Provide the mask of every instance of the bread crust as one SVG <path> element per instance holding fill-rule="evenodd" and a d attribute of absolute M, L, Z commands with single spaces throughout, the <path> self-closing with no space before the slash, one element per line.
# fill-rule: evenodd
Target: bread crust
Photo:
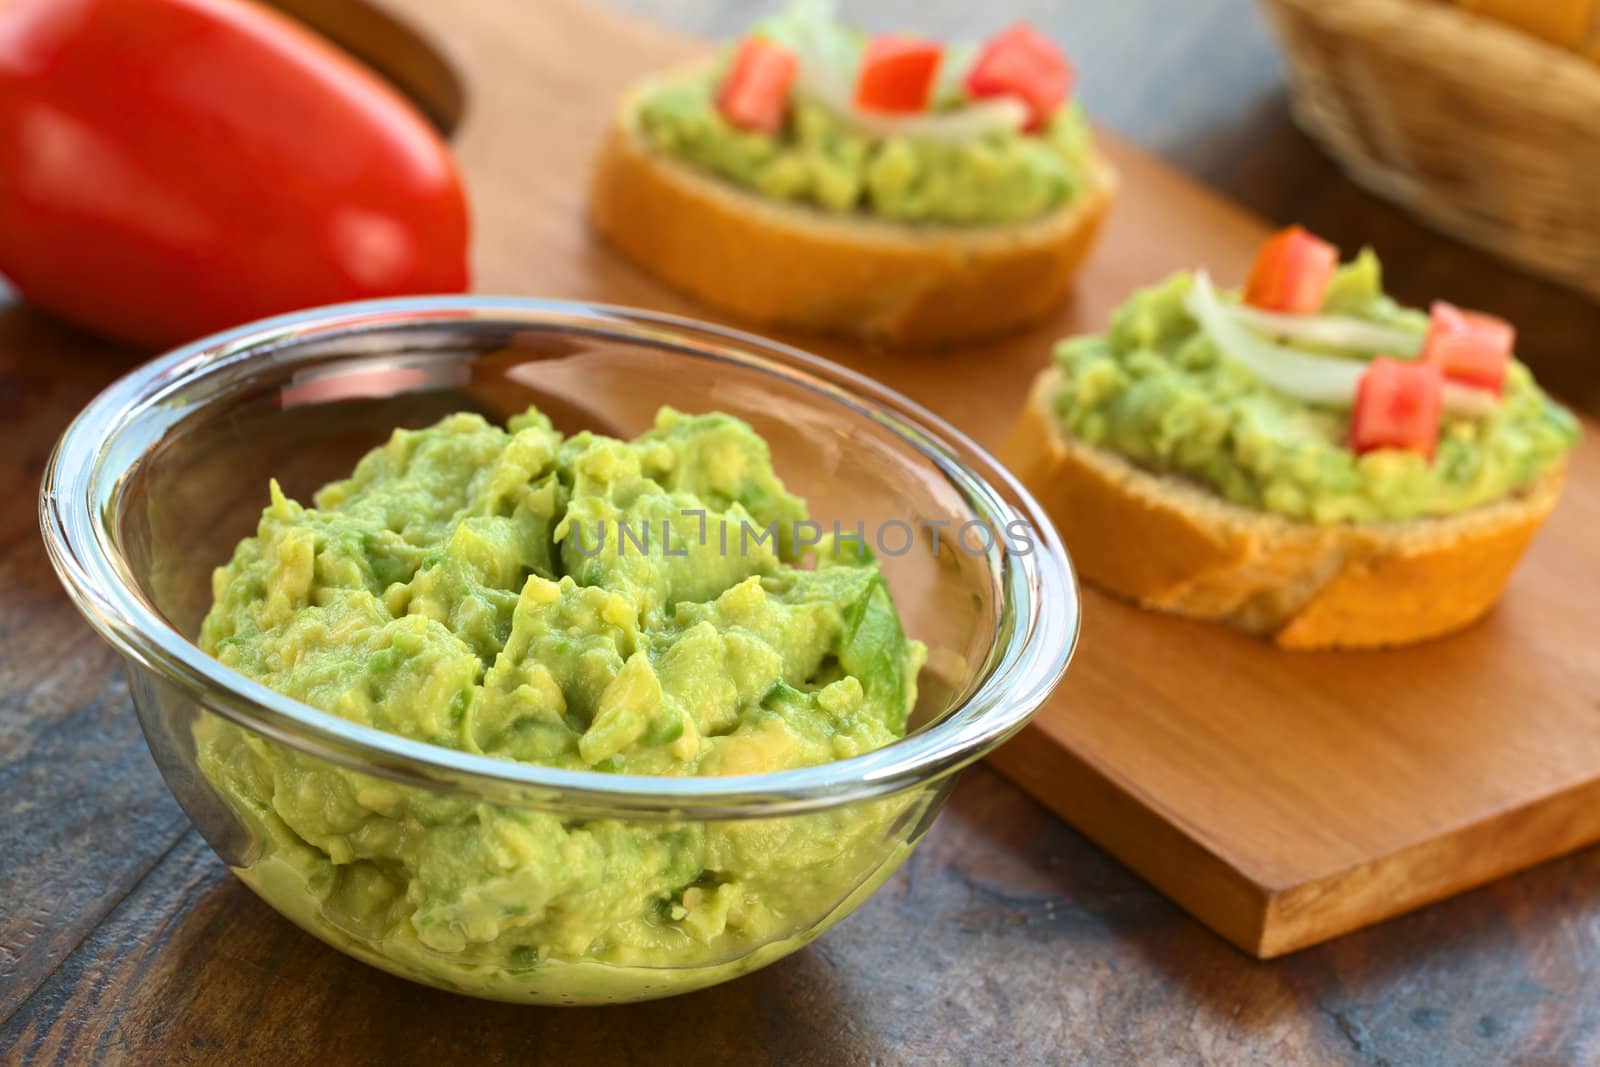
<path fill-rule="evenodd" d="M 1088 183 L 1071 205 L 1021 224 L 967 225 L 904 224 L 858 216 L 836 216 L 808 206 L 774 201 L 684 165 L 652 149 L 637 130 L 637 92 L 624 100 L 596 161 L 589 205 L 593 225 L 614 247 L 658 279 L 709 304 L 764 325 L 780 325 L 905 345 L 954 343 L 1020 328 L 1058 310 L 1111 202 L 1117 178 L 1109 164 L 1096 155 Z"/>
<path fill-rule="evenodd" d="M 1565 473 L 1560 465 L 1506 499 L 1459 515 L 1394 522 L 1314 524 L 1238 506 L 1188 479 L 1152 473 L 1115 453 L 1076 441 L 1061 429 L 1050 402 L 1061 378 L 1055 367 L 1038 376 L 1023 414 L 1000 453 L 1053 518 L 1080 573 L 1090 582 L 1144 606 L 1196 618 L 1224 621 L 1293 649 L 1370 648 L 1408 644 L 1447 634 L 1473 622 L 1494 605 L 1527 545 L 1556 503 Z"/>

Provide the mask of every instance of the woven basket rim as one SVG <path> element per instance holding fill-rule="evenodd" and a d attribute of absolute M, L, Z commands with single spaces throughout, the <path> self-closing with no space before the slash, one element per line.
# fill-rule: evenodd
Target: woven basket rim
<path fill-rule="evenodd" d="M 1281 8 L 1330 32 L 1363 39 L 1364 43 L 1429 68 L 1448 66 L 1477 72 L 1477 79 L 1484 92 L 1518 101 L 1526 109 L 1563 115 L 1585 128 L 1600 122 L 1600 66 L 1581 53 L 1573 52 L 1482 15 L 1436 0 L 1261 0 L 1268 6 Z"/>

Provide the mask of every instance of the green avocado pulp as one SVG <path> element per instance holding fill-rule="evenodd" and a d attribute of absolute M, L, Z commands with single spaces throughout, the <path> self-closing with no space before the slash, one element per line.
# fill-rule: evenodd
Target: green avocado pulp
<path fill-rule="evenodd" d="M 906 637 L 877 564 L 860 553 L 820 551 L 814 569 L 801 569 L 789 530 L 808 513 L 774 475 L 765 443 L 739 419 L 662 410 L 653 429 L 630 443 L 586 433 L 564 438 L 535 410 L 500 428 L 464 413 L 419 431 L 400 430 L 306 508 L 273 489 L 257 531 L 214 576 L 214 606 L 202 625 L 201 647 L 246 676 L 340 718 L 434 745 L 544 766 L 650 776 L 734 775 L 803 767 L 864 753 L 903 737 L 925 649 Z M 428 792 L 334 766 L 210 717 L 195 729 L 200 768 L 251 831 L 260 853 L 242 873 L 256 890 L 317 935 L 398 973 L 457 990 L 516 1000 L 625 999 L 702 986 L 801 943 L 861 887 L 876 884 L 905 852 L 915 799 L 902 796 L 798 817 L 720 822 L 582 820 Z"/>
<path fill-rule="evenodd" d="M 1060 109 L 1043 132 L 998 131 L 955 143 L 903 137 L 876 138 L 859 132 L 843 118 L 803 94 L 795 95 L 783 130 L 777 135 L 738 129 L 725 121 L 714 102 L 719 76 L 701 76 L 657 85 L 641 99 L 637 116 L 639 131 L 654 150 L 771 199 L 802 204 L 839 215 L 855 213 L 901 222 L 975 224 L 1027 221 L 1069 204 L 1088 179 L 1092 136 L 1081 109 L 1072 103 Z"/>
<path fill-rule="evenodd" d="M 1358 456 L 1346 446 L 1350 418 L 1346 412 L 1317 408 L 1263 385 L 1245 368 L 1222 356 L 1184 308 L 1192 277 L 1182 273 L 1136 294 L 1114 316 L 1106 334 L 1064 340 L 1053 354 L 1063 376 L 1053 404 L 1064 428 L 1080 441 L 1115 451 L 1152 470 L 1188 476 L 1243 506 L 1315 523 L 1392 520 L 1456 514 L 1506 498 L 1558 464 L 1579 438 L 1576 419 L 1539 389 L 1525 365 L 1512 362 L 1502 403 L 1485 418 L 1444 416 L 1434 460 L 1409 450 L 1379 449 Z M 1382 293 L 1380 263 L 1369 250 L 1338 271 L 1325 299 L 1324 312 L 1361 318 L 1425 335 L 1428 316 L 1398 306 Z"/>

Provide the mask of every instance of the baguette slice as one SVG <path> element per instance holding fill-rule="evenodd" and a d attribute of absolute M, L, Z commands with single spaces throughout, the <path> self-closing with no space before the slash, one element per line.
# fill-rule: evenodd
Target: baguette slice
<path fill-rule="evenodd" d="M 946 344 L 1018 328 L 1056 311 L 1067 296 L 1072 276 L 1091 244 L 1112 198 L 1116 178 L 1109 164 L 1097 156 L 1086 186 L 1072 203 L 1033 222 L 985 225 L 909 224 L 857 216 L 836 216 L 808 206 L 771 200 L 673 160 L 650 147 L 637 128 L 640 89 L 624 100 L 600 153 L 590 194 L 592 223 L 619 251 L 657 278 L 709 304 L 757 322 L 904 344 Z"/>
<path fill-rule="evenodd" d="M 1052 367 L 1037 378 L 1027 405 L 1001 455 L 1050 513 L 1080 573 L 1089 581 L 1140 605 L 1196 618 L 1224 621 L 1293 649 L 1370 648 L 1412 643 L 1455 631 L 1480 617 L 1497 599 L 1529 541 L 1556 504 L 1565 470 L 1560 466 L 1504 500 L 1454 516 L 1390 522 L 1318 525 L 1239 506 L 1189 479 L 1153 473 L 1111 451 L 1086 445 L 1063 432 L 1051 406 L 1061 373 Z"/>

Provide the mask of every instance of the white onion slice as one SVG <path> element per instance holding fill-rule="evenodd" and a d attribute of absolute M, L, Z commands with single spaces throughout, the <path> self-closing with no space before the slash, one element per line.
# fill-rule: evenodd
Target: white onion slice
<path fill-rule="evenodd" d="M 997 97 L 971 103 L 951 111 L 898 114 L 870 111 L 826 98 L 802 80 L 802 87 L 859 131 L 876 138 L 903 137 L 916 140 L 961 143 L 979 139 L 991 133 L 1019 130 L 1026 125 L 1030 112 L 1022 101 L 1012 97 Z"/>
<path fill-rule="evenodd" d="M 1401 358 L 1411 357 L 1420 353 L 1425 338 L 1416 332 L 1389 326 L 1350 316 L 1322 315 L 1300 315 L 1271 312 L 1244 305 L 1228 308 L 1234 317 L 1257 332 L 1271 337 L 1295 340 L 1341 349 L 1385 354 Z"/>
<path fill-rule="evenodd" d="M 1353 401 L 1357 384 L 1366 366 L 1363 362 L 1307 353 L 1265 340 L 1247 329 L 1231 316 L 1218 298 L 1208 274 L 1203 271 L 1196 273 L 1186 301 L 1187 310 L 1223 355 L 1242 365 L 1265 384 L 1308 403 L 1347 408 Z"/>
<path fill-rule="evenodd" d="M 1242 365 L 1266 385 L 1305 402 L 1340 409 L 1352 407 L 1359 382 L 1368 365 L 1365 361 L 1309 353 L 1265 340 L 1241 324 L 1220 301 L 1207 272 L 1197 272 L 1185 303 L 1187 310 L 1223 355 Z M 1447 413 L 1479 418 L 1496 410 L 1500 398 L 1488 391 L 1445 382 L 1442 402 Z"/>
<path fill-rule="evenodd" d="M 1492 414 L 1500 407 L 1501 396 L 1487 389 L 1472 387 L 1446 380 L 1443 387 L 1443 408 L 1446 413 L 1471 418 L 1483 418 Z"/>

